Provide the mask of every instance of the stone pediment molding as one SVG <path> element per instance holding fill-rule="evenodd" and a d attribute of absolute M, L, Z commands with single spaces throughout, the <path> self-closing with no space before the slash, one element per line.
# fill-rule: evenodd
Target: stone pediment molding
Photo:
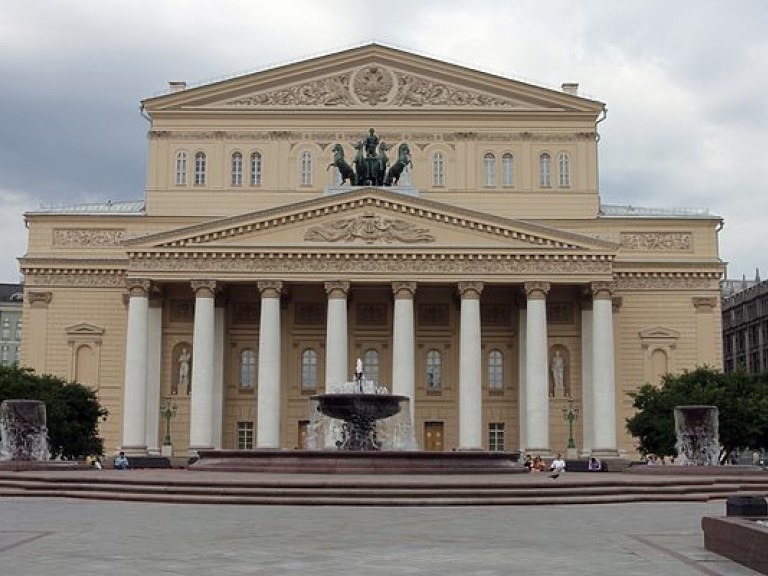
<path fill-rule="evenodd" d="M 224 250 L 254 249 L 269 242 L 261 239 L 285 229 L 291 242 L 279 242 L 284 246 L 319 245 L 324 242 L 338 245 L 342 243 L 423 245 L 434 242 L 438 230 L 450 230 L 460 241 L 451 241 L 452 248 L 499 249 L 503 248 L 526 251 L 607 255 L 613 257 L 618 247 L 616 243 L 525 221 L 508 219 L 410 196 L 378 188 L 350 188 L 349 192 L 322 197 L 294 204 L 227 218 L 125 241 L 125 246 L 131 254 L 160 250 L 181 252 L 218 248 Z"/>
<path fill-rule="evenodd" d="M 525 83 L 376 44 L 371 44 L 333 54 L 265 70 L 148 99 L 142 103 L 151 116 L 164 110 L 217 109 L 227 111 L 288 108 L 319 109 L 333 108 L 371 110 L 384 109 L 459 109 L 543 111 L 550 110 L 598 113 L 604 108 L 602 103 L 559 91 Z"/>
<path fill-rule="evenodd" d="M 80 323 L 67 327 L 65 330 L 69 337 L 99 337 L 103 335 L 106 329 L 87 323 Z"/>

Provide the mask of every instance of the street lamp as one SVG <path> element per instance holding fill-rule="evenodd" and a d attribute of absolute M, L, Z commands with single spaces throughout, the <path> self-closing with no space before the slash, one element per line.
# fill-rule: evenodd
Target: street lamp
<path fill-rule="evenodd" d="M 563 412 L 563 415 L 569 426 L 569 435 L 567 447 L 569 453 L 572 449 L 575 453 L 576 446 L 573 434 L 573 422 L 577 419 L 579 411 L 578 407 L 574 407 L 574 400 L 569 398 L 566 405 L 562 408 Z"/>
<path fill-rule="evenodd" d="M 163 444 L 165 446 L 172 446 L 170 424 L 171 420 L 176 414 L 178 409 L 176 404 L 172 402 L 170 398 L 166 398 L 161 404 L 160 409 L 162 415 L 165 419 L 166 425 L 166 433 Z"/>

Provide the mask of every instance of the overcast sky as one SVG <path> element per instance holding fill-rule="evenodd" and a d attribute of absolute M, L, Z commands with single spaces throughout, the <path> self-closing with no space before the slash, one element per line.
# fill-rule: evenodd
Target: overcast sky
<path fill-rule="evenodd" d="M 163 92 L 171 79 L 202 83 L 372 42 L 380 43 L 519 80 L 557 89 L 564 82 L 579 82 L 581 94 L 607 103 L 608 117 L 600 126 L 601 202 L 636 206 L 705 208 L 726 219 L 721 238 L 721 258 L 729 262 L 728 277 L 768 276 L 768 195 L 762 171 L 768 168 L 768 3 L 764 0 L 464 0 L 355 0 L 296 0 L 273 2 L 253 0 L 0 0 L 0 283 L 21 281 L 16 258 L 27 251 L 23 213 L 40 205 L 143 199 L 146 171 L 147 123 L 139 114 L 139 101 Z"/>

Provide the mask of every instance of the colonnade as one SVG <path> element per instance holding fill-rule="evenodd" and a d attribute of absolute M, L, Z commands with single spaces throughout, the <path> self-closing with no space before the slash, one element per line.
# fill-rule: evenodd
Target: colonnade
<path fill-rule="evenodd" d="M 584 448 L 597 455 L 611 455 L 617 452 L 614 347 L 611 285 L 606 282 L 594 282 L 589 285 L 592 298 L 592 310 L 582 314 L 582 357 Z M 124 396 L 123 449 L 132 453 L 145 453 L 156 448 L 158 378 L 159 362 L 148 363 L 150 342 L 159 344 L 157 335 L 150 332 L 159 329 L 150 319 L 149 295 L 150 280 L 129 280 L 129 297 Z M 190 283 L 195 295 L 191 397 L 190 404 L 190 451 L 221 447 L 221 412 L 223 388 L 223 315 L 217 315 L 215 305 L 216 281 L 196 280 Z M 520 352 L 520 448 L 530 452 L 549 453 L 549 373 L 546 299 L 551 285 L 546 282 L 525 282 L 523 286 L 526 297 L 526 306 L 519 318 Z M 481 298 L 484 282 L 468 281 L 456 283 L 461 298 L 459 343 L 459 450 L 482 449 L 482 409 Z M 262 448 L 280 448 L 281 342 L 280 300 L 284 284 L 276 279 L 257 282 L 261 300 L 259 335 L 256 446 Z M 394 298 L 392 392 L 414 398 L 416 379 L 414 301 L 418 283 L 398 281 L 391 284 Z M 349 372 L 347 302 L 351 283 L 339 280 L 324 282 L 327 299 L 325 382 L 338 383 L 347 381 Z"/>

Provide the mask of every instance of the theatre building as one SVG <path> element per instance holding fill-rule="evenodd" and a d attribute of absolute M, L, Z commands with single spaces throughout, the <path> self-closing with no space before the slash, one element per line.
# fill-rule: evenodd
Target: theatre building
<path fill-rule="evenodd" d="M 109 415 L 100 427 L 108 452 L 121 448 L 133 454 L 160 453 L 166 435 L 165 402 L 177 409 L 170 421 L 174 454 L 187 454 L 203 448 L 302 448 L 310 418 L 308 397 L 351 379 L 358 357 L 367 378 L 409 398 L 417 440 L 424 450 L 481 449 L 563 452 L 572 436 L 579 454 L 632 455 L 635 445 L 623 427 L 631 408 L 631 391 L 669 371 L 721 365 L 720 262 L 717 233 L 722 220 L 700 209 L 668 210 L 611 205 L 599 191 L 598 142 L 605 104 L 579 96 L 576 83 L 552 90 L 374 44 L 201 86 L 172 82 L 168 93 L 141 102 L 148 125 L 148 180 L 143 200 L 39 209 L 26 214 L 29 252 L 20 260 L 24 278 L 22 364 L 92 386 Z"/>

